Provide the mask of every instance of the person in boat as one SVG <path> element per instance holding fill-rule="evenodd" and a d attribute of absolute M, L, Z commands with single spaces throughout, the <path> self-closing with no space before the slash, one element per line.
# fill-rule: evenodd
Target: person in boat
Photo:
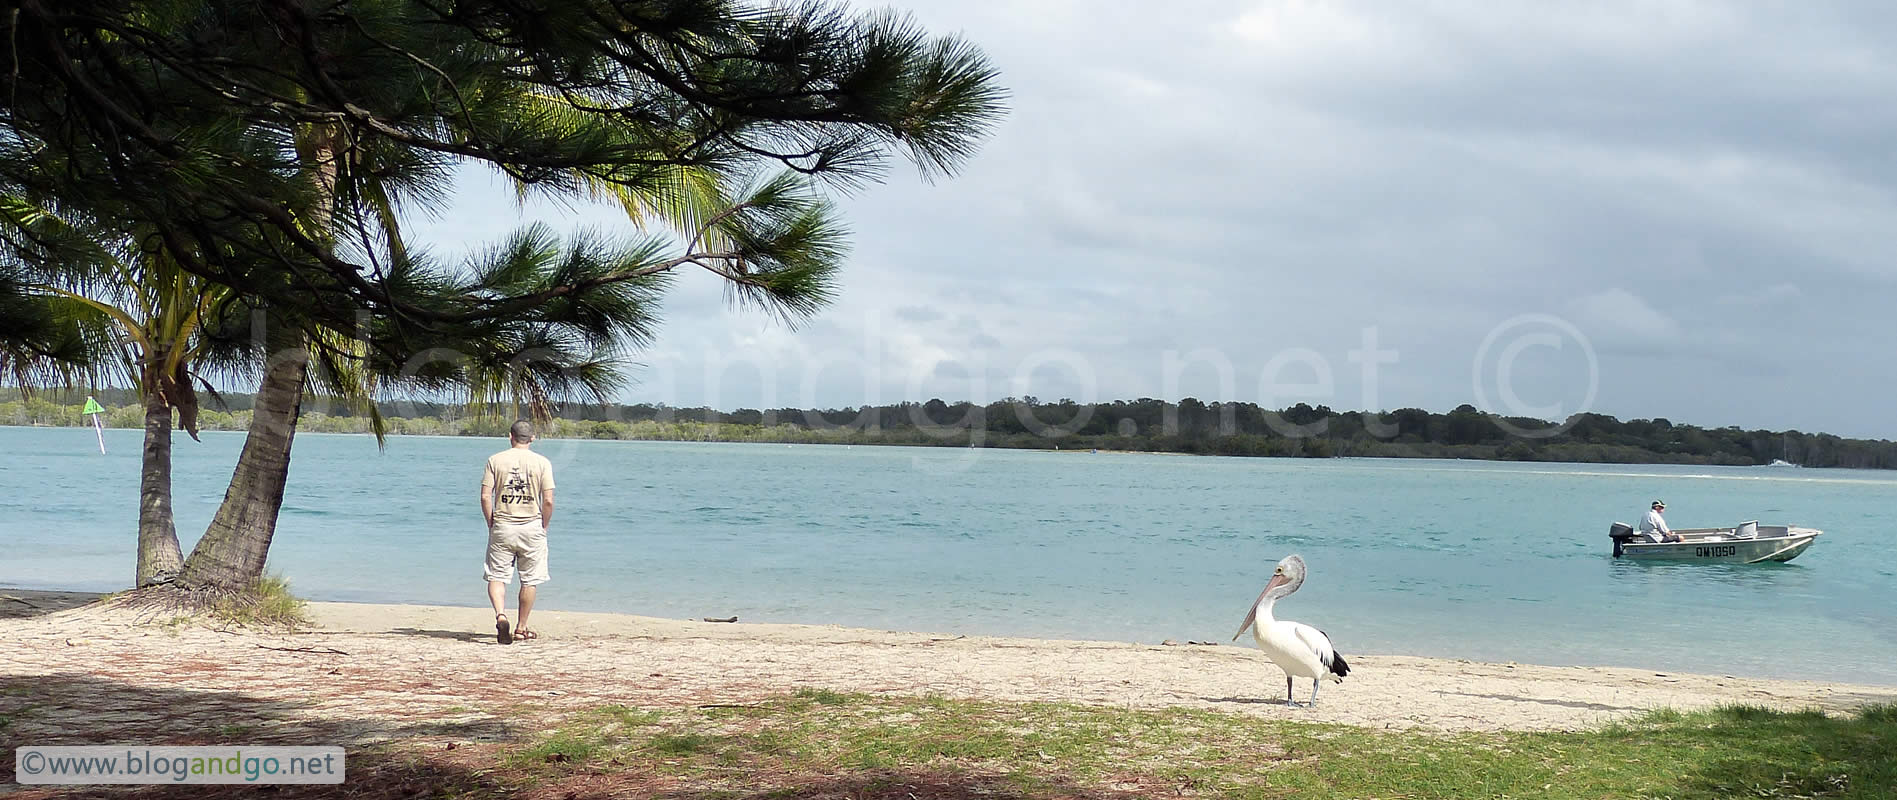
<path fill-rule="evenodd" d="M 1671 531 L 1663 518 L 1663 513 L 1665 506 L 1664 501 L 1656 500 L 1651 504 L 1650 509 L 1645 515 L 1639 527 L 1639 532 L 1650 542 L 1656 543 L 1681 542 L 1683 537 Z"/>

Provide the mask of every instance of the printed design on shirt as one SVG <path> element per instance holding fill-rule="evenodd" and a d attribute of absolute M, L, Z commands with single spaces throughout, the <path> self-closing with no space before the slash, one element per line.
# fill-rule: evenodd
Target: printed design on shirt
<path fill-rule="evenodd" d="M 532 504 L 535 500 L 532 495 L 531 484 L 522 470 L 517 467 L 510 467 L 501 489 L 499 500 L 500 504 L 513 505 Z"/>

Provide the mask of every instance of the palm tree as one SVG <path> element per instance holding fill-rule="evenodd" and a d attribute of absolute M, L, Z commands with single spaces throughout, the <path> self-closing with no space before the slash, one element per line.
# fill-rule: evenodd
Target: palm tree
<path fill-rule="evenodd" d="M 144 440 L 141 458 L 138 549 L 133 586 L 142 587 L 174 579 L 183 564 L 172 506 L 172 430 L 175 425 L 197 440 L 198 384 L 210 389 L 205 373 L 234 369 L 246 356 L 233 342 L 205 335 L 211 318 L 225 310 L 232 291 L 179 270 L 161 253 L 132 263 L 117 262 L 108 282 L 89 287 L 42 285 L 49 304 L 81 319 L 89 318 L 94 329 L 108 330 L 123 379 L 139 393 L 144 405 Z"/>
<path fill-rule="evenodd" d="M 372 360 L 366 347 L 321 328 L 311 331 L 279 324 L 259 341 L 240 335 L 251 316 L 282 324 L 288 317 L 250 306 L 231 290 L 176 269 L 163 252 L 140 254 L 127 245 L 109 246 L 52 213 L 20 202 L 0 203 L 16 231 L 31 231 L 44 242 L 60 236 L 60 270 L 38 269 L 38 279 L 62 282 L 22 284 L 24 290 L 0 296 L 18 302 L 9 329 L 0 329 L 0 353 L 15 356 L 4 363 L 21 366 L 57 364 L 42 351 L 30 351 L 23 322 L 42 318 L 79 324 L 82 358 L 67 359 L 73 364 L 104 364 L 142 396 L 146 411 L 135 587 L 171 582 L 184 566 L 171 507 L 171 426 L 175 410 L 178 425 L 196 438 L 197 384 L 211 390 L 201 372 L 263 374 L 246 449 L 218 519 L 193 555 L 200 571 L 183 575 L 185 582 L 235 587 L 260 576 L 275 513 L 283 489 L 279 482 L 265 487 L 278 499 L 257 501 L 257 465 L 281 453 L 286 464 L 295 422 L 274 409 L 297 406 L 313 378 L 321 390 L 368 411 L 378 437 L 384 430 L 374 400 L 379 391 L 464 389 L 471 403 L 523 400 L 534 416 L 545 419 L 560 398 L 604 399 L 623 381 L 623 363 L 607 354 L 619 343 L 642 344 L 650 337 L 649 292 L 663 285 L 663 276 L 621 283 L 612 304 L 604 294 L 591 299 L 596 325 L 504 321 L 444 364 L 402 365 Z M 614 265 L 597 263 L 604 242 L 561 243 L 547 228 L 537 226 L 519 232 L 474 263 L 469 291 L 519 290 L 563 270 L 610 270 Z M 448 270 L 409 261 L 389 214 L 386 258 L 400 263 L 401 277 Z M 625 198 L 653 213 L 665 208 L 681 221 L 700 196 L 684 191 L 675 202 Z M 22 386 L 38 385 L 55 372 L 16 375 Z M 204 577 L 222 571 L 238 577 L 220 581 Z M 323 346 L 305 347 L 311 337 Z"/>
<path fill-rule="evenodd" d="M 588 294 L 581 308 L 549 308 L 493 322 L 468 339 L 446 339 L 420 332 L 401 350 L 378 348 L 369 342 L 342 340 L 329 332 L 279 324 L 265 333 L 265 351 L 272 353 L 255 396 L 252 421 L 226 497 L 177 579 L 187 588 L 230 590 L 246 588 L 261 577 L 285 488 L 290 454 L 304 393 L 314 377 L 330 391 L 358 401 L 382 427 L 373 400 L 402 394 L 464 392 L 471 402 L 523 397 L 538 416 L 550 413 L 551 404 L 571 397 L 602 401 L 619 387 L 625 375 L 621 347 L 648 343 L 657 320 L 653 310 L 667 277 L 661 273 L 614 282 L 610 290 Z M 422 255 L 386 254 L 393 280 L 459 284 L 462 291 L 477 293 L 551 282 L 575 274 L 607 275 L 620 268 L 611 243 L 580 235 L 564 241 L 543 226 L 530 226 L 479 255 L 459 271 Z"/>
<path fill-rule="evenodd" d="M 97 354 L 94 348 L 95 332 L 86 329 L 76 320 L 63 317 L 44 303 L 42 296 L 28 288 L 12 265 L 0 258 L 0 383 L 11 383 L 28 393 L 38 386 L 57 385 L 74 386 L 91 373 Z"/>
<path fill-rule="evenodd" d="M 600 385 L 577 366 L 610 364 L 650 333 L 652 302 L 673 270 L 696 265 L 728 283 L 736 298 L 797 321 L 826 303 L 843 256 L 842 230 L 816 185 L 852 187 L 879 179 L 890 153 L 898 151 L 930 175 L 950 172 L 970 155 L 1002 109 L 994 72 L 978 51 L 953 37 L 931 37 L 897 14 L 859 14 L 825 1 L 767 7 L 738 0 L 508 0 L 378 0 L 217 2 L 213 0 L 72 0 L 27 5 L 1 21 L 0 190 L 84 209 L 87 218 L 149 227 L 148 241 L 188 272 L 229 287 L 271 322 L 261 340 L 269 349 L 249 436 L 222 508 L 179 577 L 186 585 L 235 588 L 257 577 L 272 535 L 301 399 L 313 365 L 325 362 L 411 383 L 495 387 L 494 375 L 518 375 L 547 391 Z M 546 234 L 524 233 L 469 265 L 444 265 L 405 250 L 391 228 L 395 210 L 438 206 L 458 164 L 493 167 L 530 191 L 570 200 L 611 192 L 636 215 L 672 204 L 690 235 L 582 236 L 555 246 Z M 538 360 L 535 351 L 563 342 L 577 361 Z M 425 358 L 443 348 L 466 350 L 459 361 Z"/>
<path fill-rule="evenodd" d="M 84 369 L 14 376 L 22 387 L 105 378 L 135 388 L 145 407 L 145 435 L 141 463 L 138 548 L 134 587 L 169 581 L 183 565 L 172 508 L 171 467 L 173 413 L 180 428 L 197 438 L 197 383 L 209 388 L 202 374 L 236 366 L 245 358 L 236 340 L 220 340 L 205 334 L 215 316 L 228 310 L 231 290 L 182 271 L 162 251 L 142 253 L 129 242 L 62 217 L 56 212 L 12 197 L 0 201 L 0 212 L 13 230 L 30 234 L 36 258 L 9 258 L 17 289 L 15 296 L 25 317 L 64 321 L 76 334 L 73 354 L 62 361 Z M 0 338 L 21 344 L 20 332 Z M 62 363 L 60 358 L 42 358 L 50 364 Z"/>
<path fill-rule="evenodd" d="M 503 296 L 558 285 L 560 281 L 613 278 L 606 289 L 461 331 L 454 339 L 429 345 L 427 330 L 412 333 L 400 348 L 377 349 L 368 341 L 349 339 L 296 314 L 274 311 L 260 343 L 267 354 L 246 439 L 224 501 L 177 578 L 184 587 L 239 590 L 261 578 L 281 506 L 301 404 L 315 365 L 327 388 L 367 408 L 379 437 L 384 429 L 374 399 L 388 392 L 462 390 L 475 403 L 524 398 L 533 416 L 547 418 L 555 401 L 571 398 L 603 400 L 621 385 L 624 376 L 620 348 L 647 344 L 655 318 L 651 310 L 666 279 L 662 271 L 630 280 L 618 275 L 624 254 L 615 243 L 582 235 L 565 244 L 541 225 L 524 229 L 458 271 L 408 251 L 401 239 L 393 196 L 384 182 L 390 171 L 373 150 L 346 147 L 346 138 L 331 127 L 306 131 L 308 146 L 299 149 L 319 191 L 307 221 L 311 236 L 335 241 L 338 215 L 372 219 L 390 284 L 444 290 L 460 296 Z M 656 196 L 619 195 L 628 208 L 669 212 L 681 221 L 704 200 L 704 181 L 679 179 L 676 190 Z"/>
<path fill-rule="evenodd" d="M 66 270 L 36 270 L 16 262 L 9 274 L 43 273 L 34 277 L 62 284 L 14 282 L 18 289 L 0 296 L 11 324 L 0 332 L 0 353 L 14 354 L 7 364 L 57 366 L 45 347 L 33 352 L 24 321 L 61 320 L 83 333 L 71 366 L 88 365 L 72 374 L 97 379 L 101 371 L 138 391 L 146 412 L 141 479 L 138 557 L 134 587 L 172 581 L 183 565 L 171 504 L 171 427 L 175 411 L 178 426 L 196 438 L 197 385 L 211 390 L 205 373 L 239 376 L 256 372 L 281 378 L 291 358 L 261 364 L 258 357 L 273 350 L 240 334 L 255 309 L 228 289 L 175 269 L 162 252 L 141 255 L 128 248 L 80 238 L 84 232 L 54 214 L 15 203 L 0 203 L 19 230 L 66 237 Z M 399 370 L 365 360 L 362 346 L 318 329 L 323 346 L 314 349 L 315 370 L 302 369 L 304 382 L 369 412 L 379 436 L 383 429 L 373 401 L 378 388 L 436 391 L 462 384 L 474 397 L 521 396 L 542 413 L 555 398 L 577 395 L 604 398 L 622 377 L 617 364 L 598 358 L 593 349 L 618 335 L 610 331 L 593 336 L 558 326 L 503 326 L 497 326 L 491 339 L 462 350 L 481 357 L 456 361 L 451 369 Z M 533 227 L 487 256 L 479 271 L 491 282 L 551 271 L 559 260 L 573 258 L 547 230 Z M 22 386 L 44 385 L 65 373 L 44 370 L 15 376 Z M 643 342 L 650 317 L 639 311 L 630 337 Z M 90 253 L 88 269 L 73 269 L 75 251 Z M 253 426 L 253 432 L 267 438 L 279 429 Z M 658 284 L 627 284 L 628 293 Z M 301 330 L 289 329 L 288 339 L 300 342 Z M 265 398 L 257 404 L 267 411 L 273 402 Z M 246 504 L 242 508 L 265 508 L 268 504 Z M 247 562 L 232 568 L 253 570 Z"/>

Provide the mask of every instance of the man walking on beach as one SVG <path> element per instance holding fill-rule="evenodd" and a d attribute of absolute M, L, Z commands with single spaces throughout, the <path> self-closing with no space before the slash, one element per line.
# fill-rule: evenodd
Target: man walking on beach
<path fill-rule="evenodd" d="M 499 643 L 510 645 L 515 637 L 530 640 L 538 637 L 527 625 L 538 585 L 548 580 L 547 555 L 547 532 L 554 510 L 554 481 L 550 461 L 529 449 L 535 437 L 532 425 L 524 420 L 513 423 L 509 433 L 511 447 L 488 458 L 481 483 L 480 504 L 489 532 L 485 571 L 489 598 L 494 609 Z M 504 610 L 506 587 L 517 567 L 521 581 L 518 604 L 518 626 L 511 629 Z"/>

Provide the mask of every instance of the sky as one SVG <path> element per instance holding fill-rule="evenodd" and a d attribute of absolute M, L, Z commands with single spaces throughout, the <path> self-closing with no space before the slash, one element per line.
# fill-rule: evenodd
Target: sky
<path fill-rule="evenodd" d="M 1560 419 L 1577 412 L 1896 439 L 1897 319 L 1897 6 L 1881 3 L 1605 1 L 1579 4 L 1464 2 L 1203 2 L 898 0 L 929 31 L 966 37 L 988 53 L 1010 93 L 1008 116 L 960 174 L 929 183 L 898 161 L 886 182 L 834 197 L 851 229 L 851 253 L 835 303 L 798 327 L 729 303 L 714 275 L 682 274 L 664 303 L 664 323 L 622 400 L 720 408 L 838 407 L 920 400 L 1195 398 L 1372 410 L 1419 407 L 1442 413 L 1464 403 L 1506 414 Z M 408 236 L 442 252 L 475 247 L 529 220 L 566 230 L 626 228 L 617 208 L 522 205 L 492 176 L 466 171 L 451 209 L 408 222 Z"/>

